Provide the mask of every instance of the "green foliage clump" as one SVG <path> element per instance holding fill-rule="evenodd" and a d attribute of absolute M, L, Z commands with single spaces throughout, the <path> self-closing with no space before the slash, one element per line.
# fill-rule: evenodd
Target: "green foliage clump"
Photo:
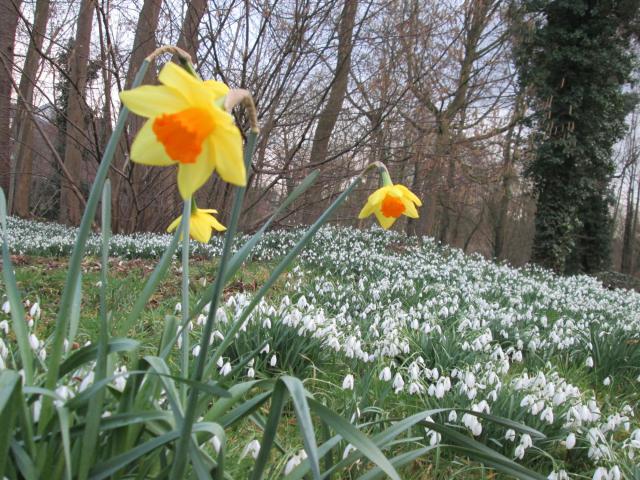
<path fill-rule="evenodd" d="M 611 223 L 609 210 L 611 199 L 609 181 L 613 172 L 612 147 L 625 131 L 625 117 L 635 103 L 635 97 L 623 91 L 623 86 L 630 82 L 633 65 L 633 56 L 630 50 L 632 31 L 640 3 L 636 0 L 612 0 L 595 2 L 586 0 L 523 0 L 519 2 L 516 25 L 521 33 L 517 41 L 516 56 L 522 85 L 529 94 L 534 115 L 532 120 L 535 155 L 527 171 L 534 184 L 538 196 L 533 258 L 539 264 L 566 273 L 599 271 L 609 266 Z"/>

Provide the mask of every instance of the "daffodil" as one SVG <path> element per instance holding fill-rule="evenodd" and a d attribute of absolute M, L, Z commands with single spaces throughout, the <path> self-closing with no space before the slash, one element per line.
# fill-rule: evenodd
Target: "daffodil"
<path fill-rule="evenodd" d="M 211 214 L 218 214 L 217 210 L 211 209 L 198 209 L 197 207 L 193 207 L 190 217 L 189 228 L 190 237 L 195 240 L 202 243 L 208 243 L 212 234 L 212 230 L 223 231 L 227 229 Z M 171 223 L 167 229 L 168 233 L 174 231 L 180 224 L 183 215 L 181 215 Z"/>
<path fill-rule="evenodd" d="M 411 218 L 418 218 L 418 214 L 416 206 L 421 207 L 422 203 L 415 194 L 410 191 L 406 186 L 399 184 L 394 184 L 390 183 L 378 189 L 369 196 L 365 205 L 358 215 L 360 219 L 365 218 L 374 213 L 383 229 L 389 229 L 393 224 L 401 215 L 405 215 Z"/>
<path fill-rule="evenodd" d="M 223 83 L 211 80 L 202 81 L 174 63 L 166 63 L 158 76 L 161 86 L 143 86 L 119 93 L 121 100 L 132 112 L 149 119 L 140 130 L 131 147 L 131 161 L 142 164 L 156 166 L 178 165 L 177 182 L 181 196 L 186 200 L 204 184 L 215 170 L 224 181 L 241 186 L 246 185 L 246 174 L 242 154 L 242 137 L 231 116 L 220 105 L 230 89 Z"/>

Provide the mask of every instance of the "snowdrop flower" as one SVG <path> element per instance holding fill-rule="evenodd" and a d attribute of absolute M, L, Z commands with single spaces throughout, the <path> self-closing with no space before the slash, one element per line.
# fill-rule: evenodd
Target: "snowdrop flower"
<path fill-rule="evenodd" d="M 286 465 L 285 464 L 284 474 L 287 475 L 292 472 L 295 468 L 301 464 L 303 460 L 307 458 L 306 450 L 301 450 L 298 454 L 293 455 Z"/>
<path fill-rule="evenodd" d="M 242 458 L 246 457 L 249 453 L 255 460 L 259 454 L 261 445 L 260 446 L 260 442 L 256 439 L 254 439 L 246 445 L 242 452 L 241 457 Z"/>
<path fill-rule="evenodd" d="M 181 313 L 182 309 L 182 307 L 181 303 L 177 303 L 175 306 L 174 311 L 175 314 L 177 314 Z"/>
<path fill-rule="evenodd" d="M 223 376 L 227 376 L 232 370 L 232 368 L 230 362 L 226 362 L 223 366 L 220 371 L 220 375 Z"/>
<path fill-rule="evenodd" d="M 0 321 L 0 330 L 2 330 L 6 336 L 9 332 L 9 324 L 7 320 L 2 320 L 4 321 Z"/>
<path fill-rule="evenodd" d="M 394 389 L 396 394 L 403 390 L 404 386 L 404 381 L 402 377 L 399 373 L 395 373 L 394 380 L 392 385 Z"/>
<path fill-rule="evenodd" d="M 553 472 L 546 478 L 549 480 L 569 480 L 569 477 L 566 471 L 561 469 L 557 472 Z"/>
<path fill-rule="evenodd" d="M 277 364 L 277 358 L 275 354 L 273 354 L 270 359 L 270 361 L 269 363 L 271 367 L 275 367 Z"/>
<path fill-rule="evenodd" d="M 593 475 L 592 480 L 609 480 L 609 473 L 607 469 L 603 467 L 598 467 L 595 471 Z"/>
<path fill-rule="evenodd" d="M 390 381 L 392 377 L 392 373 L 390 368 L 387 366 L 381 371 L 379 375 L 379 379 L 386 382 Z"/>
<path fill-rule="evenodd" d="M 200 351 L 200 345 L 195 345 L 192 349 L 192 354 L 195 358 L 196 357 L 199 355 Z"/>
<path fill-rule="evenodd" d="M 29 339 L 29 343 L 31 347 L 34 351 L 38 349 L 40 345 L 40 343 L 38 339 L 35 335 L 36 334 L 30 334 L 28 338 Z"/>
<path fill-rule="evenodd" d="M 611 384 L 611 379 L 610 377 L 606 377 L 603 381 L 603 385 L 606 386 L 610 386 Z"/>
<path fill-rule="evenodd" d="M 269 344 L 266 344 L 260 351 L 260 353 L 268 354 L 270 351 L 270 349 Z"/>
<path fill-rule="evenodd" d="M 570 450 L 574 448 L 576 444 L 576 437 L 574 433 L 572 431 L 567 437 L 565 441 L 565 445 L 566 449 Z"/>
<path fill-rule="evenodd" d="M 516 437 L 516 432 L 512 429 L 508 429 L 505 434 L 505 438 L 507 441 L 514 442 Z"/>
<path fill-rule="evenodd" d="M 2 305 L 2 310 L 5 314 L 9 314 L 11 310 L 9 301 L 5 301 Z"/>
<path fill-rule="evenodd" d="M 593 368 L 594 364 L 594 362 L 593 357 L 589 356 L 586 360 L 585 365 L 586 363 L 586 367 L 591 368 Z"/>
<path fill-rule="evenodd" d="M 343 454 L 342 458 L 345 459 L 349 455 L 351 451 L 355 451 L 356 449 L 352 444 L 348 444 L 343 453 Z"/>
<path fill-rule="evenodd" d="M 210 441 L 217 455 L 218 454 L 219 454 L 221 447 L 221 443 L 219 438 L 215 435 L 213 435 L 210 439 Z"/>
<path fill-rule="evenodd" d="M 514 458 L 519 459 L 523 459 L 525 454 L 525 449 L 522 445 L 518 445 L 515 450 L 514 453 Z"/>
<path fill-rule="evenodd" d="M 346 390 L 353 390 L 354 386 L 354 378 L 352 374 L 349 374 L 345 376 L 345 377 L 342 384 L 342 388 Z"/>
<path fill-rule="evenodd" d="M 30 316 L 34 318 L 39 318 L 41 314 L 41 310 L 39 305 L 38 302 L 37 302 L 33 304 L 30 309 Z"/>
<path fill-rule="evenodd" d="M 255 376 L 255 371 L 253 367 L 249 367 L 247 371 L 247 377 L 250 378 L 254 378 Z"/>
<path fill-rule="evenodd" d="M 453 423 L 457 421 L 457 413 L 455 410 L 451 410 L 448 417 L 448 421 L 451 423 Z"/>

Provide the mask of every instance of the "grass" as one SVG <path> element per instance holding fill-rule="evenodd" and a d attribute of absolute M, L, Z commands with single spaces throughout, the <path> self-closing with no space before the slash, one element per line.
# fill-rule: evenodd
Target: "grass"
<path fill-rule="evenodd" d="M 299 376 L 313 396 L 375 436 L 385 425 L 429 408 L 483 409 L 483 401 L 492 414 L 537 428 L 548 437 L 529 448 L 521 462 L 546 476 L 552 471 L 567 470 L 577 478 L 590 478 L 596 466 L 628 465 L 627 476 L 634 479 L 628 453 L 631 433 L 640 426 L 637 407 L 640 397 L 640 351 L 638 347 L 640 295 L 606 290 L 589 277 L 559 278 L 540 270 L 514 270 L 435 245 L 426 238 L 421 244 L 397 234 L 328 228 L 320 231 L 318 237 L 254 312 L 246 330 L 241 332 L 223 358 L 235 367 L 222 382 L 246 379 L 250 367 L 258 378 L 269 378 L 283 372 Z M 36 254 L 60 251 L 43 236 L 32 240 L 21 234 L 13 257 L 22 297 L 40 303 L 43 313 L 35 328 L 39 338 L 47 337 L 63 284 L 66 259 Z M 135 242 L 124 238 L 115 241 L 114 252 L 124 255 L 110 260 L 109 300 L 115 331 L 135 299 L 156 261 L 152 258 L 136 258 Z M 252 258 L 224 290 L 225 311 L 231 322 L 249 296 L 264 282 L 278 257 L 293 244 L 297 231 L 269 233 Z M 173 315 L 180 298 L 180 271 L 177 259 L 130 334 L 153 353 L 168 315 Z M 506 478 L 445 448 L 438 448 L 401 469 L 402 478 L 419 480 L 457 478 Z M 262 438 L 260 424 L 268 410 L 268 403 L 256 413 L 255 420 L 229 429 L 228 460 L 235 478 L 246 478 L 254 460 L 241 454 L 249 441 Z M 97 336 L 99 263 L 91 256 L 83 261 L 83 302 L 78 343 L 83 343 Z M 302 447 L 293 412 L 285 410 L 285 421 L 279 426 L 278 437 L 283 453 L 271 452 L 268 478 L 279 478 L 289 458 Z M 212 258 L 197 257 L 190 262 L 191 296 L 195 303 L 216 274 L 216 241 L 208 249 Z M 486 421 L 480 434 L 471 437 L 513 459 L 521 435 L 514 442 L 504 439 L 507 428 Z M 611 457 L 593 458 L 588 431 L 600 428 L 611 446 Z M 434 419 L 470 436 L 460 413 L 454 421 L 444 413 Z M 141 243 L 141 257 L 160 250 L 161 240 L 147 235 Z M 415 426 L 408 435 L 416 446 L 429 444 L 429 432 Z M 395 382 L 378 379 L 385 366 L 403 379 L 405 385 L 396 392 Z M 592 418 L 576 423 L 570 408 L 588 409 Z M 357 478 L 371 466 L 364 462 L 354 465 L 346 478 Z M 569 432 L 575 432 L 579 443 L 572 451 L 562 445 Z M 348 373 L 355 377 L 354 390 L 344 389 L 341 384 Z M 440 397 L 433 393 L 444 377 L 451 383 Z M 250 355 L 253 365 L 236 366 L 238 360 Z M 387 453 L 392 456 L 408 450 L 409 443 Z M 541 410 L 551 408 L 553 420 L 544 420 Z M 589 355 L 595 359 L 595 369 L 584 365 Z M 198 338 L 200 328 L 194 325 L 192 346 Z M 556 405 L 554 391 L 567 397 Z M 323 426 L 315 424 L 319 438 Z M 269 353 L 258 352 L 269 344 Z"/>

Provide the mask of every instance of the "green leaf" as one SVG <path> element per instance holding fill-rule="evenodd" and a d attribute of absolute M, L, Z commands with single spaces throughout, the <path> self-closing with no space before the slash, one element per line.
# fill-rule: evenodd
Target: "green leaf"
<path fill-rule="evenodd" d="M 33 382 L 34 371 L 33 366 L 33 354 L 28 339 L 29 334 L 23 306 L 18 289 L 12 264 L 10 258 L 8 242 L 8 235 L 6 227 L 6 203 L 4 192 L 0 188 L 0 224 L 2 228 L 2 247 L 3 269 L 2 273 L 5 285 L 7 295 L 11 310 L 11 316 L 13 327 L 16 337 L 20 357 L 25 376 L 25 384 L 30 386 Z"/>
<path fill-rule="evenodd" d="M 347 441 L 360 451 L 365 456 L 376 465 L 380 467 L 389 478 L 396 480 L 400 480 L 399 476 L 389 461 L 378 447 L 368 438 L 351 424 L 328 408 L 313 399 L 309 399 L 309 404 L 319 417 Z"/>
<path fill-rule="evenodd" d="M 71 450 L 70 443 L 70 426 L 69 411 L 63 406 L 56 407 L 59 419 L 65 465 L 66 475 L 68 480 L 73 479 L 72 472 Z"/>
<path fill-rule="evenodd" d="M 98 345 L 93 344 L 86 347 L 81 348 L 73 352 L 63 363 L 60 367 L 59 372 L 60 378 L 85 364 L 96 360 L 98 351 Z M 113 338 L 108 341 L 107 346 L 107 354 L 135 351 L 141 343 L 135 340 L 127 338 Z"/>
<path fill-rule="evenodd" d="M 0 478 L 4 478 L 5 469 L 8 456 L 8 452 L 13 434 L 15 421 L 19 411 L 19 403 L 21 396 L 21 386 L 22 378 L 18 373 L 12 370 L 5 370 L 0 373 L 0 425 L 3 425 L 0 429 Z"/>
<path fill-rule="evenodd" d="M 271 404 L 268 418 L 265 426 L 258 456 L 255 462 L 251 477 L 252 480 L 262 480 L 264 472 L 277 431 L 277 429 L 287 395 L 287 390 L 283 382 L 277 382 L 275 387 L 271 395 Z"/>
<path fill-rule="evenodd" d="M 399 455 L 393 458 L 389 459 L 392 465 L 396 468 L 400 468 L 413 462 L 417 459 L 434 449 L 438 448 L 438 445 L 432 446 L 424 447 L 408 452 Z M 385 478 L 385 472 L 379 467 L 375 467 L 364 475 L 360 476 L 358 480 L 376 480 Z"/>
<path fill-rule="evenodd" d="M 321 478 L 319 463 L 319 459 L 317 455 L 317 446 L 310 412 L 305 389 L 301 381 L 294 377 L 288 376 L 284 376 L 279 379 L 287 388 L 291 397 L 297 415 L 299 428 L 302 436 L 304 445 L 314 478 L 319 479 Z"/>

